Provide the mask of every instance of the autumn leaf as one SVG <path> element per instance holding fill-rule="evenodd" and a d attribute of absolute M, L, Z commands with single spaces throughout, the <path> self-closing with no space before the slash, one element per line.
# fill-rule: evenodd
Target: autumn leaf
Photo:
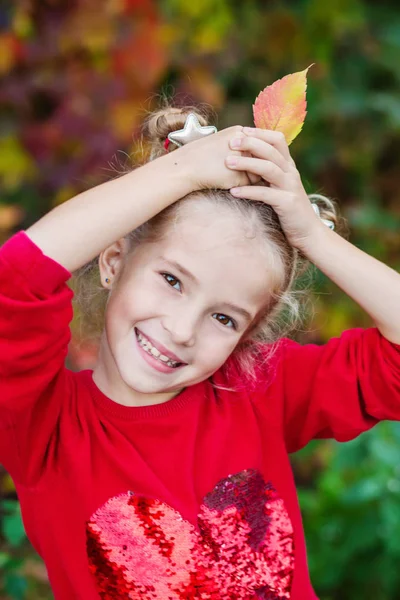
<path fill-rule="evenodd" d="M 20 223 L 25 215 L 23 210 L 20 206 L 16 205 L 4 205 L 0 203 L 0 230 L 9 231 Z"/>
<path fill-rule="evenodd" d="M 74 336 L 71 341 L 69 348 L 69 356 L 75 368 L 79 370 L 87 369 L 91 369 L 94 367 L 98 355 L 99 347 L 98 343 L 88 340 L 82 340 L 75 336 Z"/>
<path fill-rule="evenodd" d="M 23 46 L 16 36 L 12 32 L 0 33 L 0 74 L 4 75 L 11 71 L 23 57 L 24 52 L 23 50 Z"/>
<path fill-rule="evenodd" d="M 253 112 L 255 125 L 259 128 L 280 131 L 284 134 L 289 145 L 301 131 L 307 113 L 306 109 L 307 105 L 306 99 L 307 77 L 308 68 L 302 71 L 290 74 L 275 82 L 261 91 L 257 97 L 253 106 Z"/>
<path fill-rule="evenodd" d="M 38 172 L 36 165 L 32 157 L 17 138 L 10 134 L 0 138 L 0 180 L 5 188 L 10 190 L 18 188 L 22 181 L 33 180 Z"/>

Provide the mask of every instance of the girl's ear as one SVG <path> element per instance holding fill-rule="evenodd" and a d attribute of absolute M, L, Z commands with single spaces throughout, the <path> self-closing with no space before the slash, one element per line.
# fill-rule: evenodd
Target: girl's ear
<path fill-rule="evenodd" d="M 101 283 L 103 287 L 110 289 L 118 278 L 120 276 L 128 250 L 128 243 L 125 238 L 121 238 L 102 251 L 98 260 Z"/>

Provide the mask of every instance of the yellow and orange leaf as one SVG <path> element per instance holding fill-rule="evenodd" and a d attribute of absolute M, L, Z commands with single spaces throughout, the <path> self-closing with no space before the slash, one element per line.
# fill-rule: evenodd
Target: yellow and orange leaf
<path fill-rule="evenodd" d="M 12 204 L 13 205 L 4 205 L 0 203 L 0 230 L 4 231 L 8 231 L 17 226 L 21 222 L 25 215 L 23 210 L 20 206 Z"/>
<path fill-rule="evenodd" d="M 285 135 L 287 143 L 290 144 L 301 131 L 307 113 L 306 109 L 307 105 L 306 99 L 307 77 L 308 68 L 300 72 L 290 74 L 275 82 L 261 91 L 257 97 L 253 106 L 253 112 L 255 125 L 259 128 L 280 131 Z"/>

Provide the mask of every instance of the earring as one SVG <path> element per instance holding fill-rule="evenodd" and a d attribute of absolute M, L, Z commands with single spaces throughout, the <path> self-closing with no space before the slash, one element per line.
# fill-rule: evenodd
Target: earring
<path fill-rule="evenodd" d="M 107 284 L 111 281 L 110 280 L 109 278 L 106 278 L 105 281 Z"/>

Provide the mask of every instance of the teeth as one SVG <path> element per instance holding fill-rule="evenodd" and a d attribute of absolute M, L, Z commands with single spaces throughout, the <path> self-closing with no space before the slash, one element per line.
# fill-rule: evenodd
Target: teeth
<path fill-rule="evenodd" d="M 155 358 L 165 363 L 171 367 L 176 367 L 179 363 L 162 354 L 154 347 L 150 343 L 150 342 L 139 333 L 137 333 L 137 337 L 140 345 L 144 350 L 150 354 Z"/>

